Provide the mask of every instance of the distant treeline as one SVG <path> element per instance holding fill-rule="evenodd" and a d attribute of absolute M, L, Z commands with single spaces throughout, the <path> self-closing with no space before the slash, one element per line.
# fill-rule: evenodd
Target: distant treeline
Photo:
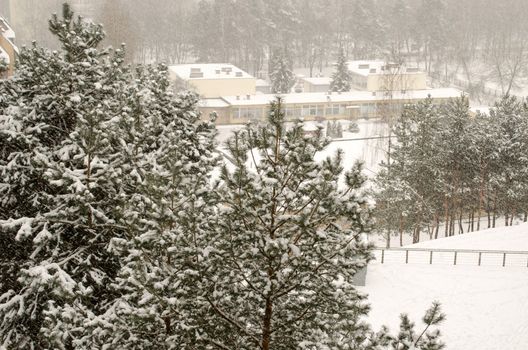
<path fill-rule="evenodd" d="M 433 239 L 497 226 L 499 217 L 507 227 L 517 220 L 527 221 L 528 203 L 528 109 L 525 102 L 515 97 L 505 96 L 494 105 L 489 114 L 470 114 L 466 98 L 455 99 L 444 105 L 434 105 L 430 99 L 406 108 L 392 130 L 397 139 L 390 153 L 390 161 L 383 163 L 383 169 L 377 177 L 376 195 L 377 205 L 376 213 L 377 229 L 389 235 L 399 234 L 400 238 L 407 233 L 413 235 L 413 241 L 418 243 L 421 234 L 427 234 Z"/>
<path fill-rule="evenodd" d="M 90 1 L 78 10 L 89 12 L 95 20 L 104 24 L 109 43 L 116 45 L 127 43 L 129 56 L 140 62 L 151 61 L 164 61 L 173 63 L 196 62 L 231 62 L 256 75 L 265 74 L 270 53 L 276 47 L 288 49 L 296 67 L 307 67 L 311 75 L 335 61 L 339 47 L 343 47 L 349 59 L 379 58 L 416 62 L 440 79 L 449 80 L 464 78 L 465 87 L 469 90 L 491 80 L 504 95 L 514 88 L 525 74 L 528 49 L 528 2 L 521 0 L 269 0 L 116 0 L 111 1 Z M 26 8 L 27 25 L 36 26 L 42 13 L 49 13 L 51 9 L 42 9 L 48 2 L 56 6 L 59 0 L 43 0 Z M 28 38 L 22 33 L 22 41 L 28 42 L 34 38 Z M 44 30 L 30 32 L 38 37 Z"/>

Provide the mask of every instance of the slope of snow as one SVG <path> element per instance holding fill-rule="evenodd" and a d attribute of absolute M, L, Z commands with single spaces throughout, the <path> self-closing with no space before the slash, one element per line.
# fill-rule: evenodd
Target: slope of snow
<path fill-rule="evenodd" d="M 368 268 L 366 287 L 359 288 L 368 294 L 372 309 L 369 320 L 377 328 L 385 324 L 395 333 L 398 329 L 400 312 L 408 313 L 419 326 L 425 311 L 434 300 L 439 300 L 448 319 L 440 326 L 444 341 L 447 345 L 446 349 L 461 350 L 471 349 L 486 350 L 523 350 L 528 348 L 528 267 L 483 266 L 432 264 L 413 264 L 411 259 L 410 264 L 392 263 L 388 261 L 383 265 L 376 261 L 370 264 Z M 526 249 L 528 242 L 528 225 L 524 225 L 494 229 L 413 245 L 408 247 L 452 249 L 521 250 Z"/>
<path fill-rule="evenodd" d="M 415 244 L 409 247 L 418 248 L 460 249 L 487 250 L 523 251 L 528 251 L 528 223 L 524 223 L 516 226 L 495 228 L 439 239 Z"/>

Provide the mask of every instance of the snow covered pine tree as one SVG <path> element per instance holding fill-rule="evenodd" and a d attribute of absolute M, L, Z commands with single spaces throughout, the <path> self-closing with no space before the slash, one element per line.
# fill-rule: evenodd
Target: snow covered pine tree
<path fill-rule="evenodd" d="M 52 305 L 82 300 L 95 311 L 101 306 L 99 302 L 112 298 L 103 287 L 108 278 L 116 272 L 115 260 L 104 248 L 107 239 L 120 233 L 108 216 L 116 204 L 109 199 L 116 190 L 111 182 L 112 160 L 107 158 L 109 125 L 103 125 L 115 101 L 113 97 L 122 85 L 122 51 L 112 56 L 106 51 L 99 51 L 95 48 L 104 38 L 102 27 L 75 21 L 69 7 L 65 6 L 63 20 L 54 16 L 50 22 L 50 30 L 59 38 L 63 52 L 51 52 L 34 45 L 20 53 L 18 73 L 13 79 L 2 82 L 0 141 L 1 156 L 0 171 L 2 182 L 0 189 L 1 202 L 2 272 L 0 307 L 0 341 L 5 347 L 23 349 L 53 347 L 41 333 L 46 311 Z"/>
<path fill-rule="evenodd" d="M 315 154 L 324 149 L 328 142 L 321 134 L 312 138 L 304 135 L 302 123 L 296 123 L 290 130 L 285 127 L 281 98 L 271 105 L 268 125 L 257 128 L 249 126 L 227 142 L 235 167 L 233 171 L 224 166 L 218 188 L 218 213 L 211 233 L 210 244 L 201 254 L 203 283 L 208 283 L 208 288 L 202 291 L 202 296 L 210 306 L 212 314 L 203 325 L 204 333 L 201 339 L 212 348 L 235 349 L 383 349 L 388 347 L 391 339 L 384 330 L 375 335 L 363 320 L 369 309 L 365 295 L 357 292 L 353 286 L 353 278 L 357 271 L 365 266 L 371 257 L 368 245 L 364 243 L 363 236 L 369 229 L 370 204 L 363 190 L 364 179 L 360 163 L 343 175 L 341 151 L 318 164 L 314 159 Z"/>
<path fill-rule="evenodd" d="M 350 86 L 351 76 L 348 66 L 346 57 L 343 48 L 339 49 L 338 59 L 336 65 L 336 71 L 332 75 L 332 79 L 330 85 L 330 91 L 337 92 L 347 92 L 351 90 L 351 84 Z"/>
<path fill-rule="evenodd" d="M 65 4 L 62 19 L 53 16 L 49 27 L 62 43 L 62 52 L 50 52 L 35 46 L 21 53 L 17 78 L 1 82 L 3 94 L 0 103 L 0 146 L 1 250 L 0 345 L 10 349 L 92 348 L 114 343 L 119 347 L 119 326 L 101 329 L 98 321 L 114 321 L 108 315 L 123 302 L 120 276 L 126 276 L 136 250 L 151 242 L 147 238 L 174 225 L 173 219 L 178 216 L 180 227 L 190 227 L 196 223 L 187 214 L 200 196 L 203 177 L 190 178 L 189 174 L 207 173 L 212 165 L 213 125 L 200 122 L 195 109 L 196 97 L 188 94 L 175 100 L 169 92 L 166 67 L 140 69 L 135 77 L 122 65 L 124 53 L 119 49 L 112 56 L 109 50 L 98 51 L 97 47 L 104 37 L 101 27 L 74 18 L 70 8 Z M 165 246 L 153 242 L 152 253 L 166 254 Z M 186 202 L 181 193 L 185 193 L 192 199 Z M 134 293 L 127 296 L 134 302 Z M 159 242 L 166 238 L 160 233 Z M 130 327 L 134 324 L 124 317 Z"/>
<path fill-rule="evenodd" d="M 291 59 L 290 59 L 286 50 L 276 49 L 270 61 L 269 74 L 272 86 L 271 87 L 271 92 L 274 94 L 287 94 L 291 92 L 291 90 L 295 83 L 295 75 L 293 72 Z"/>
<path fill-rule="evenodd" d="M 138 71 L 139 83 L 135 90 L 140 98 L 132 98 L 128 105 L 134 110 L 142 111 L 139 115 L 131 114 L 123 130 L 130 130 L 121 143 L 129 146 L 125 151 L 130 158 L 130 170 L 137 179 L 136 193 L 131 196 L 124 212 L 126 225 L 129 229 L 126 234 L 111 241 L 110 248 L 121 260 L 122 266 L 111 288 L 121 296 L 110 303 L 105 313 L 100 315 L 85 315 L 90 319 L 88 328 L 76 342 L 84 349 L 100 348 L 117 349 L 193 349 L 200 334 L 199 321 L 203 316 L 199 310 L 206 310 L 196 293 L 201 290 L 196 258 L 200 252 L 200 247 L 205 246 L 203 230 L 208 218 L 213 216 L 209 187 L 209 174 L 216 161 L 213 151 L 214 143 L 214 125 L 209 122 L 202 122 L 195 110 L 197 100 L 194 94 L 185 94 L 175 98 L 170 92 L 166 69 L 144 68 Z M 79 318 L 77 322 L 80 328 L 86 323 L 86 319 Z"/>

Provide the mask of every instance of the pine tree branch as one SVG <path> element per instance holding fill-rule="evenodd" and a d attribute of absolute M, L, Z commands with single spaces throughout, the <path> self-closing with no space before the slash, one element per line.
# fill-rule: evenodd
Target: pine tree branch
<path fill-rule="evenodd" d="M 325 257 L 321 257 L 324 261 L 312 269 L 311 273 L 317 273 L 323 266 L 327 264 L 334 258 L 341 253 L 341 250 L 345 248 L 352 242 L 357 239 L 358 235 L 355 235 L 353 238 L 348 241 L 340 248 L 335 251 L 337 252 L 327 258 Z M 304 283 L 301 281 L 282 292 L 275 295 L 274 299 L 282 298 L 281 297 L 288 294 L 299 287 Z M 282 288 L 277 288 L 276 292 L 277 292 Z M 283 286 L 287 285 L 283 282 Z"/>
<path fill-rule="evenodd" d="M 205 298 L 213 309 L 215 310 L 218 315 L 229 323 L 237 328 L 249 337 L 261 348 L 260 341 L 256 336 L 248 332 L 247 329 L 231 318 L 213 302 L 211 300 L 208 295 Z"/>
<path fill-rule="evenodd" d="M 37 222 L 39 222 L 55 224 L 59 224 L 70 225 L 76 227 L 88 229 L 103 228 L 109 228 L 122 230 L 127 231 L 130 229 L 128 227 L 112 224 L 96 224 L 91 226 L 89 225 L 82 224 L 75 222 L 63 220 L 41 220 Z"/>
<path fill-rule="evenodd" d="M 226 350 L 233 350 L 215 340 L 203 337 L 204 341 L 208 342 L 212 344 L 221 349 Z"/>

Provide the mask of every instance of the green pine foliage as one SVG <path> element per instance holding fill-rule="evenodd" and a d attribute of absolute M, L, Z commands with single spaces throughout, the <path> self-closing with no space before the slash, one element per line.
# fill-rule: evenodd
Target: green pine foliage
<path fill-rule="evenodd" d="M 2 120 L 0 129 L 2 225 L 2 276 L 0 306 L 0 338 L 2 343 L 14 348 L 30 348 L 53 347 L 51 338 L 43 337 L 41 331 L 48 308 L 74 302 L 97 312 L 104 302 L 113 297 L 104 286 L 117 272 L 118 262 L 104 248 L 111 237 L 123 234 L 113 217 L 114 209 L 121 199 L 116 195 L 121 187 L 112 180 L 119 179 L 119 163 L 111 154 L 110 142 L 116 129 L 111 117 L 115 114 L 120 101 L 115 99 L 121 92 L 126 74 L 122 65 L 123 52 L 98 51 L 97 46 L 104 38 L 101 26 L 83 23 L 80 19 L 75 20 L 69 6 L 64 6 L 64 18 L 52 17 L 49 28 L 59 39 L 64 49 L 60 52 L 51 52 L 35 45 L 21 52 L 17 77 L 3 82 Z"/>
<path fill-rule="evenodd" d="M 271 92 L 274 94 L 286 94 L 290 93 L 292 88 L 295 83 L 295 76 L 293 72 L 293 64 L 286 50 L 276 50 L 270 59 L 269 75 L 271 82 Z"/>
<path fill-rule="evenodd" d="M 426 312 L 422 320 L 425 325 L 425 327 L 420 335 L 416 334 L 414 329 L 416 325 L 412 322 L 411 322 L 407 315 L 403 314 L 400 317 L 400 330 L 396 338 L 390 341 L 391 345 L 394 350 L 410 350 L 414 349 L 429 350 L 441 350 L 445 348 L 445 344 L 440 341 L 440 334 L 439 330 L 428 331 L 430 327 L 440 325 L 445 319 L 445 314 L 441 313 L 441 308 L 439 302 L 434 302 L 432 306 Z"/>
<path fill-rule="evenodd" d="M 211 123 L 201 121 L 195 109 L 197 100 L 195 95 L 183 95 L 177 98 L 171 95 L 166 67 L 145 67 L 133 72 L 123 66 L 124 51 L 99 50 L 97 46 L 104 38 L 101 27 L 75 18 L 66 4 L 61 19 L 54 15 L 49 27 L 62 44 L 62 52 L 51 52 L 35 45 L 20 54 L 20 65 L 16 78 L 2 82 L 5 93 L 1 101 L 0 142 L 2 185 L 0 189 L 2 239 L 0 315 L 0 343 L 10 349 L 45 348 L 96 348 L 114 343 L 122 336 L 112 322 L 133 330 L 133 323 L 117 311 L 139 301 L 131 290 L 123 300 L 123 290 L 130 291 L 134 279 L 145 283 L 144 289 L 138 288 L 137 295 L 141 295 L 155 280 L 154 276 L 144 281 L 142 273 L 155 267 L 142 265 L 149 259 L 170 258 L 170 248 L 182 232 L 191 232 L 200 222 L 194 211 L 202 212 L 204 190 L 214 159 L 212 153 L 214 129 Z M 131 317 L 140 318 L 148 313 L 136 309 Z M 142 258 L 136 253 L 149 247 L 149 254 Z M 178 232 L 169 231 L 176 226 L 180 227 Z M 179 281 L 181 275 L 169 274 Z"/>
<path fill-rule="evenodd" d="M 338 58 L 336 65 L 336 71 L 332 74 L 332 78 L 330 86 L 330 91 L 335 92 L 347 92 L 351 90 L 351 74 L 349 70 L 346 57 L 343 48 L 340 48 Z"/>
<path fill-rule="evenodd" d="M 362 234 L 368 231 L 370 207 L 363 191 L 364 178 L 359 165 L 344 174 L 346 186 L 340 189 L 338 182 L 343 173 L 341 152 L 321 163 L 314 162 L 314 155 L 328 144 L 321 131 L 319 136 L 311 138 L 304 135 L 301 122 L 289 129 L 284 126 L 284 114 L 280 99 L 272 104 L 268 125 L 258 128 L 250 126 L 233 137 L 228 144 L 236 168 L 232 171 L 223 168 L 218 190 L 219 209 L 208 252 L 206 270 L 209 286 L 203 293 L 214 313 L 211 323 L 211 342 L 220 343 L 225 348 L 251 349 L 260 346 L 264 349 L 290 349 L 294 348 L 319 349 L 325 347 L 339 349 L 366 341 L 368 328 L 359 318 L 369 310 L 362 295 L 356 292 L 352 284 L 355 273 L 365 266 L 370 258 L 369 247 L 362 240 Z"/>
<path fill-rule="evenodd" d="M 515 220 L 527 220 L 526 200 L 528 193 L 528 163 L 523 155 L 527 153 L 528 112 L 525 105 L 516 97 L 506 96 L 495 104 L 489 115 L 479 114 L 471 117 L 466 97 L 455 99 L 443 105 L 433 105 L 430 99 L 407 107 L 392 130 L 398 141 L 393 145 L 390 155 L 390 164 L 382 164 L 382 170 L 377 177 L 376 198 L 378 204 L 375 215 L 381 231 L 386 232 L 388 240 L 392 234 L 400 234 L 400 244 L 404 233 L 412 234 L 414 242 L 418 242 L 422 233 L 427 233 L 431 239 L 495 226 L 499 217 L 503 218 L 506 225 L 512 225 Z"/>
<path fill-rule="evenodd" d="M 0 57 L 0 80 L 7 71 L 8 69 L 8 64 L 6 60 L 2 57 Z"/>

